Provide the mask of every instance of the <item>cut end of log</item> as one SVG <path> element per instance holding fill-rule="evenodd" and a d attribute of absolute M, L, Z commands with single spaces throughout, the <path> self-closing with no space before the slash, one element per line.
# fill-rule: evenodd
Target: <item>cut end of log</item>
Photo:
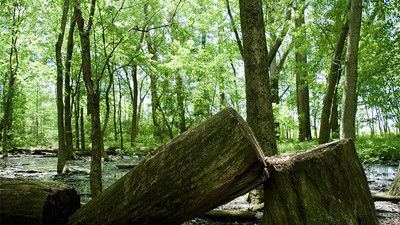
<path fill-rule="evenodd" d="M 283 224 L 363 224 L 367 225 L 378 224 L 377 216 L 363 168 L 359 159 L 352 140 L 348 139 L 319 146 L 308 151 L 302 151 L 271 157 L 266 160 L 269 164 L 270 178 L 264 182 L 265 206 L 263 222 L 266 224 L 278 225 Z"/>
<path fill-rule="evenodd" d="M 63 225 L 67 224 L 69 218 L 80 206 L 80 198 L 75 189 L 71 186 L 59 183 L 38 181 L 31 181 L 19 179 L 4 178 L 0 177 L 0 220 L 2 225 L 23 224 Z"/>

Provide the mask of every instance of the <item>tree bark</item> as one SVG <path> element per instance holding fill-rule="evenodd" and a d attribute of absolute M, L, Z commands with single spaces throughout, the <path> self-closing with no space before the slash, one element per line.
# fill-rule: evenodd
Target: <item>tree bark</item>
<path fill-rule="evenodd" d="M 138 224 L 142 225 L 153 224 L 180 224 L 187 220 L 200 215 L 249 191 L 263 181 L 264 155 L 250 129 L 243 119 L 232 108 L 227 108 L 204 122 L 181 134 L 168 142 L 150 155 L 142 162 L 98 196 L 89 202 L 74 214 L 69 221 L 69 225 L 80 224 Z"/>
<path fill-rule="evenodd" d="M 305 1 L 301 1 L 297 3 L 296 10 L 298 14 L 295 20 L 295 25 L 299 33 L 296 37 L 295 44 L 296 52 L 295 50 L 296 66 L 296 95 L 298 116 L 299 126 L 299 141 L 311 140 L 311 127 L 310 120 L 309 97 L 309 88 L 307 74 L 307 60 L 306 49 L 303 43 L 305 42 L 306 35 L 305 26 Z"/>
<path fill-rule="evenodd" d="M 363 168 L 359 159 L 352 140 L 347 139 L 328 144 L 322 145 L 305 152 L 301 151 L 296 153 L 285 154 L 267 159 L 268 169 L 270 173 L 270 178 L 264 183 L 265 203 L 265 208 L 263 218 L 263 224 L 267 224 L 271 225 L 294 224 L 300 225 L 305 224 L 355 224 L 366 225 L 379 224 L 371 195 Z"/>
<path fill-rule="evenodd" d="M 345 68 L 345 76 L 343 96 L 342 103 L 342 111 L 340 131 L 340 136 L 342 139 L 347 138 L 355 138 L 355 122 L 357 107 L 357 95 L 356 90 L 358 71 L 357 73 L 358 59 L 358 47 L 360 36 L 361 19 L 362 9 L 362 0 L 351 0 L 351 11 L 349 25 L 349 32 L 348 36 L 346 57 Z"/>
<path fill-rule="evenodd" d="M 80 206 L 80 197 L 73 187 L 61 183 L 37 181 L 29 181 L 20 179 L 0 178 L 0 224 L 5 225 L 23 224 L 26 225 L 62 225 L 67 224 L 69 218 Z"/>
<path fill-rule="evenodd" d="M 179 126 L 180 133 L 182 133 L 187 130 L 186 123 L 185 113 L 184 100 L 184 90 L 182 77 L 179 73 L 177 74 L 176 75 L 176 81 L 177 89 L 176 94 L 177 92 L 177 109 L 179 117 L 179 122 L 178 126 Z"/>
<path fill-rule="evenodd" d="M 396 176 L 396 177 L 389 191 L 389 194 L 395 196 L 400 196 L 400 163 L 397 171 Z"/>
<path fill-rule="evenodd" d="M 80 33 L 82 57 L 83 74 L 88 96 L 88 106 L 90 107 L 91 119 L 91 137 L 92 145 L 91 168 L 90 178 L 91 190 L 91 194 L 93 198 L 100 194 L 102 190 L 102 179 L 101 162 L 103 143 L 100 121 L 100 99 L 99 80 L 93 81 L 91 68 L 90 41 L 90 31 L 92 24 L 96 0 L 92 0 L 88 24 L 86 24 L 79 4 L 75 4 L 75 15 Z"/>
<path fill-rule="evenodd" d="M 348 31 L 348 21 L 343 26 L 338 40 L 333 58 L 331 64 L 330 71 L 328 79 L 327 90 L 323 100 L 323 106 L 321 114 L 320 128 L 319 133 L 319 141 L 318 139 L 319 144 L 323 144 L 329 142 L 330 132 L 330 127 L 329 122 L 331 111 L 333 104 L 332 104 L 335 91 L 340 71 L 341 59 L 342 54 L 344 46 Z"/>
<path fill-rule="evenodd" d="M 73 142 L 72 127 L 72 123 L 71 98 L 71 87 L 70 80 L 71 62 L 73 53 L 74 43 L 74 39 L 75 19 L 76 18 L 72 17 L 68 36 L 67 47 L 67 55 L 65 65 L 65 95 L 64 99 L 65 119 L 65 145 L 66 159 L 73 159 Z"/>
<path fill-rule="evenodd" d="M 234 222 L 232 221 L 239 222 L 250 222 L 257 221 L 256 212 L 250 211 L 227 210 L 226 210 L 212 210 L 202 215 L 201 218 L 209 219 L 209 220 L 221 222 Z"/>
<path fill-rule="evenodd" d="M 85 138 L 84 121 L 84 109 L 82 108 L 80 108 L 80 127 L 81 143 L 81 149 L 84 150 L 85 148 Z"/>
<path fill-rule="evenodd" d="M 60 31 L 57 42 L 55 46 L 56 57 L 57 75 L 57 108 L 58 130 L 58 144 L 59 146 L 57 166 L 57 173 L 63 173 L 65 170 L 66 151 L 65 144 L 64 112 L 63 93 L 63 73 L 62 52 L 62 48 L 65 30 L 67 19 L 69 7 L 69 0 L 65 0 L 63 7 L 63 12 L 61 20 L 61 24 Z"/>
<path fill-rule="evenodd" d="M 263 150 L 266 155 L 273 155 L 277 153 L 276 139 L 275 135 L 273 114 L 271 98 L 270 81 L 269 81 L 266 44 L 265 31 L 262 8 L 262 4 L 260 0 L 239 0 L 241 24 L 243 39 L 243 56 L 245 67 L 246 100 L 247 112 L 247 120 L 250 126 L 253 130 Z"/>

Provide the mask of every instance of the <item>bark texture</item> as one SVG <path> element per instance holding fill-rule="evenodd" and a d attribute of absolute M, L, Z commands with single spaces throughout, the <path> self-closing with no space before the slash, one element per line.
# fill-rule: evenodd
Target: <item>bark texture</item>
<path fill-rule="evenodd" d="M 55 46 L 56 61 L 57 71 L 57 92 L 56 96 L 57 102 L 57 113 L 58 135 L 58 144 L 59 148 L 57 166 L 57 173 L 63 173 L 65 169 L 66 152 L 65 147 L 65 139 L 64 118 L 64 114 L 63 91 L 63 74 L 62 51 L 62 47 L 63 43 L 66 24 L 68 15 L 69 7 L 69 0 L 64 1 L 60 30 L 58 36 L 57 42 Z"/>
<path fill-rule="evenodd" d="M 330 72 L 328 79 L 327 90 L 323 100 L 323 106 L 321 114 L 321 120 L 319 134 L 319 144 L 323 144 L 329 142 L 330 132 L 330 126 L 329 119 L 330 121 L 331 110 L 334 106 L 332 103 L 335 96 L 335 91 L 339 77 L 341 62 L 341 58 L 344 46 L 348 31 L 348 23 L 343 25 L 343 26 L 338 40 L 333 58 L 331 63 Z"/>
<path fill-rule="evenodd" d="M 17 224 L 32 225 L 60 225 L 67 224 L 69 218 L 80 206 L 80 197 L 73 187 L 63 184 L 51 182 L 34 181 L 30 181 L 19 179 L 4 178 L 0 177 L 0 224 L 5 225 L 13 225 Z"/>
<path fill-rule="evenodd" d="M 98 196 L 84 206 L 71 217 L 69 224 L 138 224 L 142 225 L 151 224 L 178 224 L 200 215 L 252 189 L 263 181 L 263 173 L 265 165 L 263 161 L 263 152 L 245 121 L 231 108 L 227 108 L 204 122 L 174 138 L 159 148 L 133 169 Z"/>
<path fill-rule="evenodd" d="M 270 178 L 264 183 L 265 203 L 265 207 L 263 219 L 263 224 L 275 225 L 294 224 L 298 225 L 307 224 L 344 224 L 353 224 L 366 225 L 379 224 L 374 205 L 363 168 L 356 152 L 352 139 L 348 139 L 319 146 L 306 152 L 302 151 L 295 153 L 285 154 L 267 159 L 268 168 L 270 173 Z"/>
<path fill-rule="evenodd" d="M 245 67 L 246 101 L 247 111 L 247 120 L 255 135 L 266 155 L 273 155 L 277 153 L 276 139 L 275 135 L 273 114 L 271 98 L 271 91 L 268 70 L 270 62 L 267 62 L 267 53 L 265 31 L 262 8 L 262 2 L 259 0 L 239 0 L 240 12 L 240 16 L 243 39 L 243 56 Z"/>
<path fill-rule="evenodd" d="M 103 146 L 103 141 L 100 120 L 100 98 L 99 80 L 94 81 L 92 77 L 91 64 L 90 32 L 92 24 L 96 0 L 91 0 L 91 8 L 88 23 L 86 24 L 84 19 L 82 10 L 79 8 L 79 4 L 75 4 L 75 15 L 77 24 L 80 32 L 83 75 L 88 97 L 88 108 L 90 109 L 91 119 L 91 136 L 92 146 L 91 167 L 90 180 L 92 197 L 97 196 L 102 190 L 102 178 L 101 161 Z"/>
<path fill-rule="evenodd" d="M 358 72 L 357 73 L 358 59 L 358 47 L 360 36 L 361 19 L 362 9 L 362 0 L 351 0 L 351 11 L 349 25 L 349 31 L 347 45 L 345 68 L 345 75 L 343 96 L 342 103 L 342 111 L 340 131 L 340 136 L 342 139 L 347 138 L 355 138 L 355 122 L 357 107 L 357 97 L 356 88 Z"/>
<path fill-rule="evenodd" d="M 307 74 L 307 61 L 306 48 L 304 44 L 306 38 L 305 23 L 305 1 L 298 1 L 296 8 L 296 12 L 295 25 L 298 30 L 299 34 L 295 38 L 295 42 L 296 76 L 296 98 L 298 115 L 299 127 L 299 141 L 311 140 L 311 127 L 310 120 L 309 97 L 309 88 Z"/>
<path fill-rule="evenodd" d="M 400 163 L 397 171 L 396 176 L 396 177 L 389 191 L 389 194 L 395 196 L 400 196 Z"/>

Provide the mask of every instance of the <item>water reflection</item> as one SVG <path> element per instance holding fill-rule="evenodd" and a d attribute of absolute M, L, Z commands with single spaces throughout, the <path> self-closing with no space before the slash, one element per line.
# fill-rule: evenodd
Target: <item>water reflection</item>
<path fill-rule="evenodd" d="M 67 167 L 74 173 L 71 175 L 58 176 L 56 172 L 57 158 L 53 157 L 47 157 L 31 155 L 10 156 L 8 159 L 0 159 L 0 176 L 5 177 L 14 178 L 19 177 L 34 180 L 56 181 L 71 185 L 80 193 L 82 202 L 86 202 L 89 200 L 90 192 L 89 172 L 90 170 L 90 157 L 84 157 L 78 160 L 67 161 Z M 365 164 L 364 167 L 369 185 L 372 192 L 384 192 L 388 191 L 395 178 L 398 165 Z M 128 164 L 137 162 L 141 160 L 140 158 L 120 157 L 112 156 L 113 161 L 102 163 L 103 171 L 103 188 L 105 189 L 127 173 L 130 169 L 119 169 L 115 166 L 118 164 Z"/>

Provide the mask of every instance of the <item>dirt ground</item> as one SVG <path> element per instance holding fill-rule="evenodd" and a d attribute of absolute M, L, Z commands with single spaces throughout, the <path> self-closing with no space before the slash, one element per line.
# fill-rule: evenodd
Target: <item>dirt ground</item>
<path fill-rule="evenodd" d="M 375 201 L 375 206 L 378 216 L 379 222 L 380 220 L 381 225 L 400 225 L 400 205 L 388 202 L 377 201 L 376 203 Z"/>

